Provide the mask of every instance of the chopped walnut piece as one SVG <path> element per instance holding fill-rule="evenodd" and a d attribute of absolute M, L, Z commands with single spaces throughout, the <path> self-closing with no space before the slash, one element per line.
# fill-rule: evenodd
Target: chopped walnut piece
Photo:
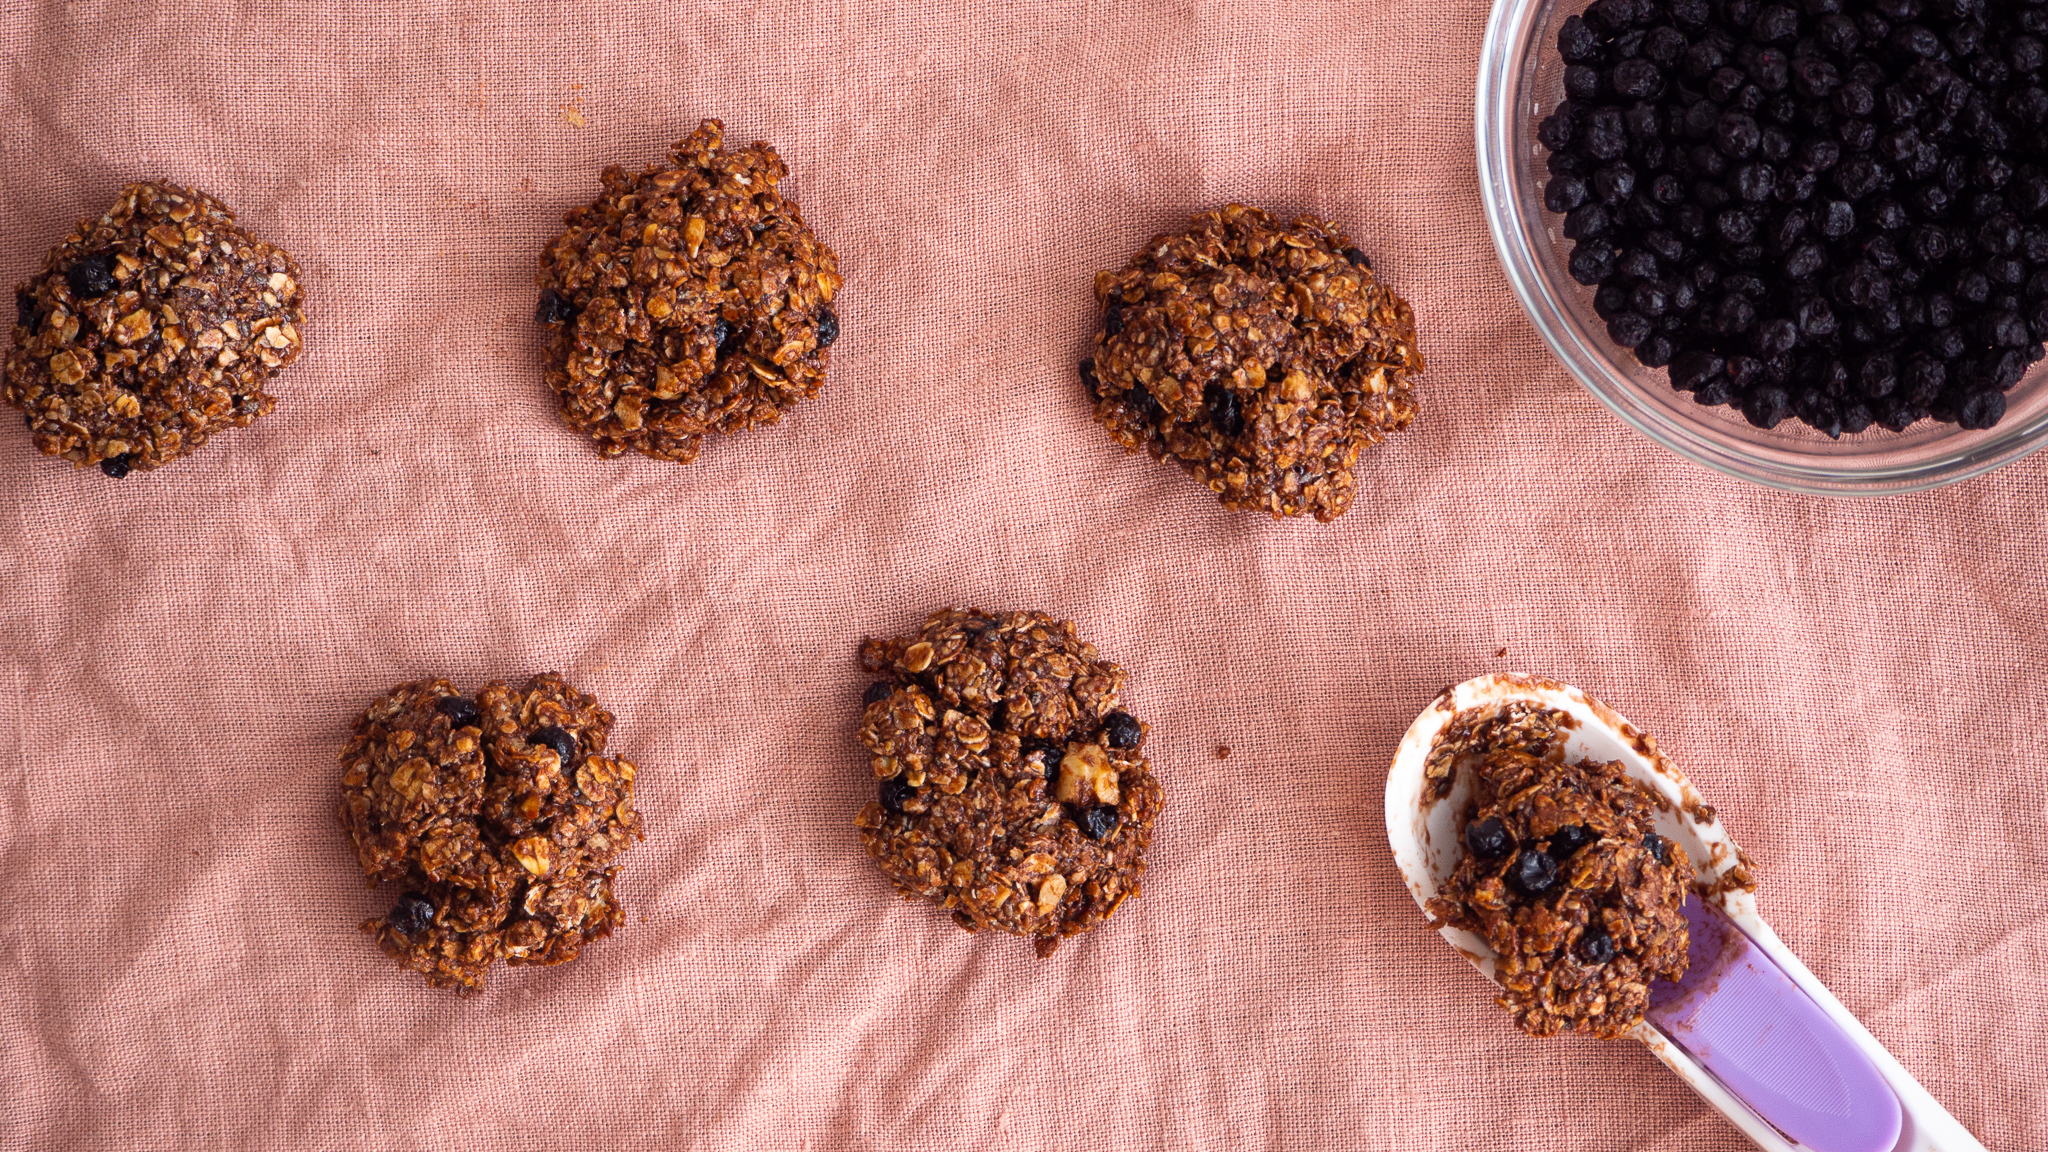
<path fill-rule="evenodd" d="M 1118 801 L 1118 774 L 1110 762 L 1107 750 L 1101 745 L 1089 743 L 1069 752 L 1062 758 L 1056 798 L 1068 804 L 1098 802 L 1114 806 Z"/>

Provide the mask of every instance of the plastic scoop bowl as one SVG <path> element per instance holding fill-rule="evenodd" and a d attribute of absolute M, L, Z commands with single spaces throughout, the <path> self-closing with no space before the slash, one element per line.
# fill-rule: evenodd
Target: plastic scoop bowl
<path fill-rule="evenodd" d="M 1421 713 L 1403 738 L 1390 770 L 1385 798 L 1388 835 L 1398 868 L 1417 903 L 1425 907 L 1464 853 L 1459 824 L 1472 799 L 1474 780 L 1461 770 L 1448 794 L 1436 800 L 1424 770 L 1430 751 L 1457 713 L 1524 700 L 1555 709 L 1576 721 L 1567 738 L 1568 758 L 1621 762 L 1631 776 L 1668 800 L 1655 829 L 1691 859 L 1700 892 L 1685 905 L 1692 941 L 1689 970 L 1683 981 L 1653 983 L 1646 1019 L 1629 1033 L 1760 1147 L 1775 1152 L 1963 1152 L 1984 1149 L 1876 1040 L 1792 953 L 1758 914 L 1753 893 L 1725 882 L 1726 873 L 1747 863 L 1711 808 L 1650 738 L 1597 700 L 1569 685 L 1527 675 L 1499 674 L 1477 678 L 1443 692 Z M 1481 936 L 1445 925 L 1440 934 L 1490 981 L 1496 955 Z"/>

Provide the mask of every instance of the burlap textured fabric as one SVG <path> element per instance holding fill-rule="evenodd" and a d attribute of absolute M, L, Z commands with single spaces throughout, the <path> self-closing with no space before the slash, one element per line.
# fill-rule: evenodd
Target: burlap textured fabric
<path fill-rule="evenodd" d="M 1535 669 L 1587 687 L 1660 737 L 1760 864 L 1766 917 L 1935 1094 L 1995 1150 L 2048 1147 L 2048 890 L 2048 782 L 2038 733 L 2048 718 L 2048 457 L 1930 495 L 1849 504 L 1765 492 L 1700 471 L 1635 436 L 1587 397 L 1544 352 L 1497 271 L 1474 189 L 1470 108 L 1484 4 L 539 4 L 420 3 L 0 5 L 0 265 L 11 283 L 129 179 L 161 177 L 211 190 L 306 269 L 306 355 L 277 381 L 278 412 L 170 468 L 117 483 L 37 455 L 11 413 L 0 430 L 0 1145 L 317 1147 L 1732 1149 L 1744 1144 L 1635 1045 L 1525 1039 L 1423 921 L 1392 870 L 1378 798 L 1398 735 L 1438 688 L 1489 669 Z M 1125 666 L 1167 797 L 1143 897 L 1050 960 L 893 899 L 850 827 L 874 785 L 853 740 L 860 636 L 900 632 L 949 602 L 1060 613 Z M 1357 508 L 1330 527 L 1227 512 L 1176 470 L 1120 455 L 1092 422 L 1073 370 L 1090 330 L 1089 282 L 1156 231 L 1232 198 L 1344 222 L 1415 308 L 1429 361 L 1416 428 L 1365 458 Z M 824 391 L 777 426 L 710 443 L 695 466 L 599 457 L 557 421 L 538 375 L 534 258 L 608 162 L 638 167 L 711 115 L 782 150 L 806 216 L 841 256 L 843 332 Z M 486 995 L 463 1002 L 397 970 L 354 926 L 391 899 L 366 890 L 332 814 L 347 722 L 378 691 L 419 675 L 509 679 L 557 668 L 618 714 L 613 747 L 637 761 L 649 837 L 625 862 L 626 930 L 567 967 L 496 972 Z"/>

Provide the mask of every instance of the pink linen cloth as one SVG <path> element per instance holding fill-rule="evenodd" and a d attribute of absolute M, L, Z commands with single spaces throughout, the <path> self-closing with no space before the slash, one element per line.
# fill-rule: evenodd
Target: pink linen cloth
<path fill-rule="evenodd" d="M 1652 445 L 1596 405 L 1547 354 L 1505 287 L 1473 178 L 1472 92 L 1485 3 L 829 3 L 723 0 L 686 4 L 8 3 L 0 6 L 0 267 L 11 284 L 130 179 L 163 178 L 211 190 L 306 269 L 306 355 L 277 382 L 278 412 L 167 469 L 117 482 L 38 455 L 10 413 L 0 438 L 0 1146 L 36 1148 L 1736 1149 L 1747 1145 L 1635 1044 L 1524 1038 L 1412 905 L 1386 848 L 1380 796 L 1397 737 L 1440 687 L 1489 670 L 1534 670 L 1585 686 L 1659 737 L 1759 863 L 1765 917 L 1923 1083 L 1994 1150 L 2048 1148 L 2048 782 L 2040 742 L 2048 717 L 2048 455 L 1933 494 L 1854 503 L 1771 493 L 1708 473 Z M 851 828 L 874 783 L 854 743 L 860 637 L 902 631 L 944 604 L 1039 608 L 1068 618 L 1124 668 L 1168 797 L 1142 899 L 1050 959 L 893 898 Z M 1235 199 L 1339 220 L 1416 310 L 1428 359 L 1417 426 L 1361 461 L 1359 506 L 1333 526 L 1231 513 L 1178 471 L 1121 455 L 1091 420 L 1074 369 L 1092 329 L 1091 277 L 1194 212 Z M 825 390 L 776 426 L 709 443 L 699 464 L 604 459 L 557 421 L 537 370 L 535 255 L 607 164 L 644 166 L 706 115 L 782 150 L 806 216 L 841 256 L 843 329 Z M 394 898 L 365 888 L 333 813 L 350 719 L 394 682 L 443 673 L 464 686 L 554 669 L 618 715 L 613 747 L 636 760 L 649 839 L 625 859 L 626 930 L 563 968 L 496 970 L 486 994 L 463 1001 L 395 968 L 355 926 Z"/>

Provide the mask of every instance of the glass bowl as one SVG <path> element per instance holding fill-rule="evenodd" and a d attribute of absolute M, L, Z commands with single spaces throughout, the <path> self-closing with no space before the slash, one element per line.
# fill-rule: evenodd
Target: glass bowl
<path fill-rule="evenodd" d="M 1537 124 L 1563 100 L 1563 63 L 1554 48 L 1558 25 L 1587 6 L 1587 0 L 1499 0 L 1490 17 L 1478 69 L 1476 119 L 1478 176 L 1487 219 L 1509 282 L 1543 338 L 1579 382 L 1628 424 L 1679 455 L 1732 476 L 1776 488 L 1826 495 L 1872 495 L 1922 490 L 1977 476 L 2048 444 L 2048 359 L 2037 365 L 2007 393 L 2008 413 L 1994 428 L 1974 431 L 1925 419 L 1899 433 L 1876 427 L 1835 440 L 1790 417 L 1770 431 L 1753 426 L 1734 407 L 1703 406 L 1670 385 L 1663 369 L 1647 369 L 1611 340 L 1593 308 L 1593 291 L 1572 280 L 1565 269 L 1572 245 L 1562 235 L 1562 217 L 1543 208 L 1546 151 L 1535 138 Z"/>

